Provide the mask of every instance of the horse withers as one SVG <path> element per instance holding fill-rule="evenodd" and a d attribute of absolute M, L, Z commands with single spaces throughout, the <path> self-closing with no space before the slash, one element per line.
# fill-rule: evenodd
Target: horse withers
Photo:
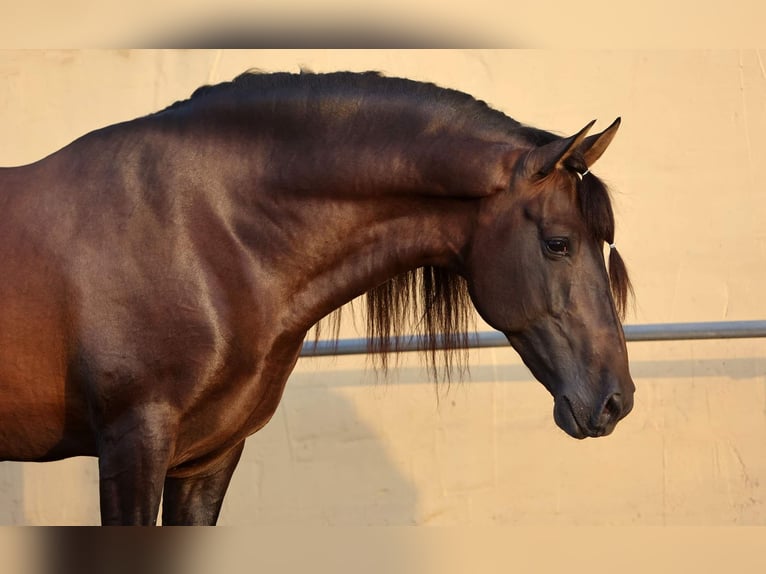
<path fill-rule="evenodd" d="M 155 524 L 161 498 L 163 524 L 214 524 L 246 438 L 264 426 L 274 413 L 307 331 L 323 317 L 366 292 L 370 335 L 396 335 L 411 313 L 431 342 L 439 335 L 459 348 L 471 303 L 491 326 L 501 331 L 554 398 L 554 419 L 573 438 L 607 435 L 632 408 L 634 392 L 620 320 L 630 285 L 614 243 L 614 220 L 607 189 L 589 170 L 614 137 L 619 121 L 597 135 L 586 135 L 592 124 L 568 138 L 523 125 L 464 93 L 375 73 L 291 74 L 245 74 L 230 82 L 198 89 L 190 98 L 154 114 L 94 131 L 34 164 L 0 170 L 0 396 L 0 460 L 43 461 L 81 455 L 98 456 L 102 524 Z M 604 245 L 611 245 L 607 270 Z"/>

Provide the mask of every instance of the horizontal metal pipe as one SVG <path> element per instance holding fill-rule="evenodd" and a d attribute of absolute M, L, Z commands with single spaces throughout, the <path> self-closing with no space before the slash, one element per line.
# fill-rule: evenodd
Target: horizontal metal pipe
<path fill-rule="evenodd" d="M 624 330 L 627 341 L 657 341 L 742 338 L 757 338 L 766 337 L 766 320 L 745 321 L 680 323 L 672 323 L 637 325 L 625 325 Z M 301 357 L 367 354 L 376 352 L 375 339 L 370 345 L 366 338 L 351 338 L 332 341 L 305 342 L 301 352 Z M 502 347 L 509 346 L 505 336 L 499 331 L 472 333 L 468 335 L 468 348 Z M 417 336 L 392 338 L 390 348 L 403 352 L 420 351 L 425 349 L 425 338 Z M 445 346 L 444 338 L 438 337 L 436 348 L 442 350 Z"/>
<path fill-rule="evenodd" d="M 677 323 L 638 325 L 628 325 L 623 328 L 628 341 L 655 341 L 678 340 L 717 339 L 750 338 L 759 338 L 766 337 L 766 320 L 756 320 L 752 321 L 703 322 L 693 323 Z"/>

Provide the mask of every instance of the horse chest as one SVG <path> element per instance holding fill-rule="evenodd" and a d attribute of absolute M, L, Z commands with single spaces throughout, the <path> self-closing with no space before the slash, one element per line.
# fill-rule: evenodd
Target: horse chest
<path fill-rule="evenodd" d="M 178 441 L 179 445 L 177 458 L 185 462 L 197 458 L 206 458 L 210 452 L 243 440 L 265 426 L 274 414 L 281 400 L 288 377 L 293 368 L 299 354 L 300 342 L 296 342 L 289 352 L 275 350 L 274 354 L 253 359 L 253 370 L 220 381 L 206 393 L 201 394 L 193 408 L 189 408 L 180 426 Z"/>

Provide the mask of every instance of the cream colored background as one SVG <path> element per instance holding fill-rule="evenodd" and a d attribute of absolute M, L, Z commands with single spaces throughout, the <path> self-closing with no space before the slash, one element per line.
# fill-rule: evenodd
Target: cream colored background
<path fill-rule="evenodd" d="M 502 524 L 507 525 L 766 525 L 766 340 L 630 343 L 629 350 L 637 391 L 635 410 L 608 439 L 573 441 L 553 424 L 551 397 L 528 373 L 510 348 L 472 352 L 470 380 L 435 391 L 415 356 L 406 356 L 387 382 L 377 381 L 364 358 L 302 359 L 290 380 L 282 403 L 270 425 L 250 439 L 223 509 L 221 524 L 312 525 Z M 603 129 L 619 114 L 624 119 L 619 135 L 594 170 L 613 186 L 618 223 L 617 242 L 631 270 L 638 299 L 627 323 L 766 319 L 766 233 L 763 223 L 766 212 L 766 51 L 321 51 L 189 52 L 115 51 L 73 52 L 0 52 L 0 165 L 15 165 L 39 159 L 89 130 L 154 111 L 188 95 L 201 84 L 227 80 L 248 68 L 296 71 L 302 66 L 318 71 L 374 69 L 464 90 L 523 122 L 569 135 L 596 117 Z M 42 464 L 0 463 L 0 524 L 89 524 L 98 522 L 97 474 L 94 458 Z M 358 336 L 350 321 L 343 326 L 343 336 Z"/>

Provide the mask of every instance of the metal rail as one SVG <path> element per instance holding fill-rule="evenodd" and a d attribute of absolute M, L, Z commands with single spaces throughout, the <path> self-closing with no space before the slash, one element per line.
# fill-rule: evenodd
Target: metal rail
<path fill-rule="evenodd" d="M 745 338 L 759 338 L 766 337 L 766 320 L 747 321 L 680 323 L 672 323 L 637 325 L 625 325 L 624 330 L 627 341 L 658 341 Z M 365 338 L 351 338 L 332 341 L 305 342 L 301 352 L 301 357 L 367 354 L 375 352 L 374 340 L 371 346 Z M 502 333 L 494 331 L 468 334 L 468 348 L 503 347 L 508 346 L 508 342 Z M 423 337 L 412 336 L 393 338 L 391 348 L 403 352 L 420 351 L 426 349 Z M 444 340 L 440 338 L 437 342 L 437 349 L 444 349 Z"/>

